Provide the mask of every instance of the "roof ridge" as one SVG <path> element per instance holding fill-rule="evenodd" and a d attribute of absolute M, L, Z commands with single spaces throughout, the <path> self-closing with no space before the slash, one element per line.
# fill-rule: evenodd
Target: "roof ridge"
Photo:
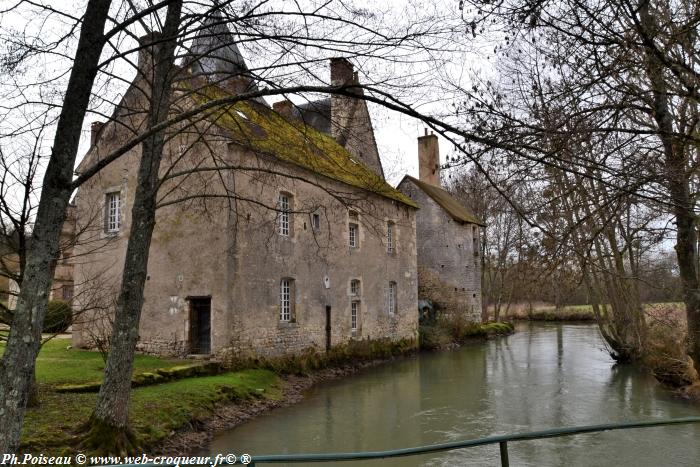
<path fill-rule="evenodd" d="M 441 187 L 426 182 L 409 175 L 407 173 L 399 184 L 399 187 L 406 178 L 412 182 L 427 195 L 432 199 L 444 210 L 457 221 L 476 224 L 482 226 L 486 226 L 486 224 L 470 211 L 472 210 L 466 206 L 448 191 Z"/>

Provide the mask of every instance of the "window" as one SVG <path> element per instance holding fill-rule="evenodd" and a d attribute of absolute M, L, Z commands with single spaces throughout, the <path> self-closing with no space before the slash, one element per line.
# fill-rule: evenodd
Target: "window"
<path fill-rule="evenodd" d="M 63 285 L 62 288 L 62 299 L 65 301 L 71 301 L 73 297 L 73 286 L 71 285 Z"/>
<path fill-rule="evenodd" d="M 389 314 L 394 314 L 396 311 L 397 302 L 396 298 L 397 288 L 396 282 L 389 282 L 387 302 Z"/>
<path fill-rule="evenodd" d="M 479 254 L 479 248 L 480 250 L 478 239 L 479 241 L 479 235 L 478 228 L 477 226 L 473 226 L 472 230 L 473 252 L 474 256 L 478 256 Z"/>
<path fill-rule="evenodd" d="M 313 213 L 311 219 L 311 223 L 313 231 L 314 230 L 320 230 L 320 214 L 316 213 Z"/>
<path fill-rule="evenodd" d="M 280 307 L 280 322 L 294 322 L 294 280 L 290 278 L 283 278 L 280 283 L 279 305 Z"/>
<path fill-rule="evenodd" d="M 350 281 L 350 294 L 353 296 L 359 296 L 360 294 L 360 281 L 355 279 Z"/>
<path fill-rule="evenodd" d="M 279 235 L 284 236 L 289 236 L 290 232 L 290 196 L 284 193 L 280 193 L 278 200 L 278 231 Z"/>
<path fill-rule="evenodd" d="M 388 222 L 387 225 L 387 253 L 392 255 L 395 251 L 394 246 L 394 225 L 392 222 Z"/>
<path fill-rule="evenodd" d="M 359 247 L 359 231 L 358 212 L 350 210 L 348 214 L 349 216 L 348 233 L 349 245 L 351 248 L 355 248 Z"/>
<path fill-rule="evenodd" d="M 352 248 L 356 248 L 358 245 L 358 225 L 350 222 L 349 227 L 349 246 Z"/>
<path fill-rule="evenodd" d="M 108 233 L 115 233 L 119 231 L 120 227 L 120 192 L 112 192 L 106 194 L 105 203 L 105 231 Z"/>
<path fill-rule="evenodd" d="M 352 302 L 351 303 L 351 330 L 355 332 L 358 328 L 358 317 L 359 303 L 358 301 L 354 301 Z"/>

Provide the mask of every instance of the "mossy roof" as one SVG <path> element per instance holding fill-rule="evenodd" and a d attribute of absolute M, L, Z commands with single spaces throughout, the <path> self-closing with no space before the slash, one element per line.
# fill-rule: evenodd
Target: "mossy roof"
<path fill-rule="evenodd" d="M 460 222 L 478 224 L 476 225 L 485 226 L 485 224 L 451 194 L 445 190 L 437 186 L 427 183 L 406 174 L 403 180 L 408 179 L 431 198 L 449 214 L 454 219 Z"/>
<path fill-rule="evenodd" d="M 255 152 L 273 156 L 279 159 L 331 179 L 362 189 L 416 208 L 417 204 L 408 197 L 388 184 L 383 179 L 352 155 L 329 135 L 321 132 L 297 120 L 285 118 L 266 106 L 251 101 L 241 101 L 218 109 L 209 118 L 218 126 L 228 131 L 234 142 Z M 192 92 L 199 104 L 216 99 L 223 99 L 231 94 L 218 86 L 209 85 Z"/>

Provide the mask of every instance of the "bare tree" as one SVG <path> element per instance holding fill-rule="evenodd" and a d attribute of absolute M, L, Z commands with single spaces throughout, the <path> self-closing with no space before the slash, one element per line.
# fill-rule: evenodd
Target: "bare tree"
<path fill-rule="evenodd" d="M 64 222 L 71 194 L 72 171 L 78 148 L 79 138 L 105 36 L 104 29 L 110 5 L 110 0 L 90 0 L 87 5 L 74 62 L 55 134 L 53 148 L 45 174 L 37 213 L 32 234 L 32 247 L 26 261 L 26 267 L 7 345 L 0 366 L 0 414 L 5 421 L 0 429 L 0 452 L 16 452 L 19 444 L 22 423 L 41 337 L 42 324 L 45 316 L 49 289 L 54 269 L 53 259 L 57 257 L 61 228 Z"/>
<path fill-rule="evenodd" d="M 572 224 L 587 226 L 588 233 L 571 243 L 586 240 L 586 252 L 593 246 L 598 258 L 606 258 L 608 271 L 614 272 L 621 307 L 639 308 L 634 284 L 627 281 L 634 277 L 638 226 L 626 224 L 637 208 L 645 204 L 676 218 L 676 253 L 682 279 L 690 338 L 689 353 L 696 363 L 700 360 L 700 331 L 694 189 L 697 139 L 697 4 L 618 0 L 600 3 L 577 0 L 561 2 L 515 2 L 465 2 L 464 15 L 476 35 L 497 32 L 497 40 L 492 40 L 496 79 L 483 79 L 470 89 L 462 88 L 467 100 L 460 108 L 469 124 L 465 128 L 484 131 L 486 138 L 470 138 L 462 152 L 473 159 L 495 148 L 505 151 L 513 161 L 549 170 L 559 178 L 554 197 L 571 194 L 592 211 L 572 217 Z M 602 243 L 598 252 L 592 232 Z M 579 138 L 578 148 L 566 139 Z M 595 265 L 587 258 L 585 265 L 589 270 Z M 641 319 L 641 312 L 629 310 L 632 315 Z M 596 151 L 588 145 L 600 145 Z"/>

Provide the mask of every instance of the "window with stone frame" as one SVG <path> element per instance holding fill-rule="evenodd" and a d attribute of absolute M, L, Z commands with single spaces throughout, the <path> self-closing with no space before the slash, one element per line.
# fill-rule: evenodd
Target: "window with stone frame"
<path fill-rule="evenodd" d="M 395 245 L 395 224 L 389 220 L 387 223 L 387 232 L 386 236 L 387 248 L 387 254 L 391 255 L 395 254 L 396 250 Z"/>
<path fill-rule="evenodd" d="M 360 305 L 360 301 L 355 300 L 351 302 L 351 329 L 354 333 L 359 330 L 359 325 Z"/>
<path fill-rule="evenodd" d="M 312 213 L 311 216 L 311 223 L 312 229 L 316 231 L 320 230 L 320 214 L 318 213 Z"/>
<path fill-rule="evenodd" d="M 473 226 L 472 228 L 472 232 L 473 252 L 474 256 L 479 256 L 480 245 L 479 244 L 479 231 L 477 226 Z"/>
<path fill-rule="evenodd" d="M 121 195 L 119 191 L 105 193 L 104 231 L 107 233 L 112 234 L 119 232 L 121 225 L 120 221 L 121 209 Z"/>
<path fill-rule="evenodd" d="M 280 282 L 279 299 L 279 316 L 280 322 L 295 322 L 295 282 L 293 278 L 282 278 Z"/>
<path fill-rule="evenodd" d="M 349 211 L 348 236 L 348 240 L 350 248 L 359 248 L 359 217 L 357 211 Z"/>
<path fill-rule="evenodd" d="M 354 223 L 350 223 L 349 226 L 349 246 L 352 248 L 357 248 L 358 246 L 358 225 Z"/>
<path fill-rule="evenodd" d="M 71 301 L 73 298 L 74 289 L 72 284 L 66 284 L 62 286 L 62 300 L 67 301 Z"/>
<path fill-rule="evenodd" d="M 356 297 L 361 295 L 361 284 L 360 280 L 356 279 L 352 279 L 350 282 L 350 295 L 352 296 L 356 296 Z"/>
<path fill-rule="evenodd" d="M 389 314 L 395 314 L 397 309 L 397 286 L 396 282 L 392 281 L 388 283 L 387 296 L 387 308 Z"/>
<path fill-rule="evenodd" d="M 292 203 L 292 196 L 288 193 L 282 192 L 278 194 L 277 211 L 278 209 L 277 218 L 278 235 L 287 237 L 290 236 L 292 229 L 291 217 Z"/>

